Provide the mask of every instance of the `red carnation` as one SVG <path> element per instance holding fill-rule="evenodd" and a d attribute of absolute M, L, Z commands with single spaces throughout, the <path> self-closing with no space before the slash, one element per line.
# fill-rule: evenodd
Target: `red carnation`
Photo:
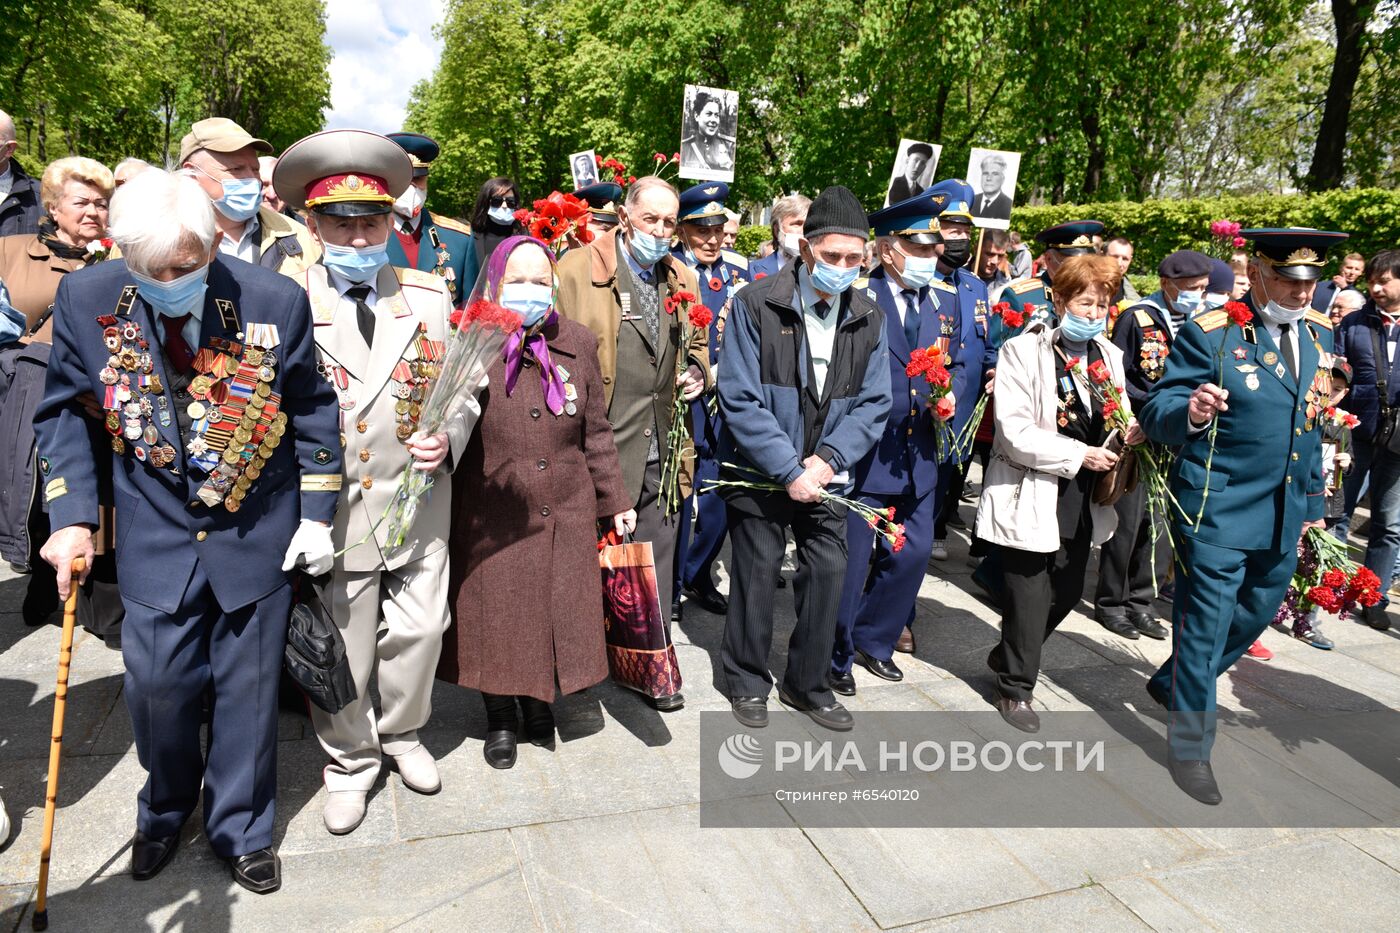
<path fill-rule="evenodd" d="M 1333 568 L 1324 573 L 1321 580 L 1321 585 L 1335 589 L 1346 587 L 1348 583 L 1346 572 L 1339 568 Z"/>
<path fill-rule="evenodd" d="M 685 302 L 693 302 L 698 301 L 697 295 L 686 290 L 682 290 L 675 293 L 676 298 L 680 301 Z"/>
<path fill-rule="evenodd" d="M 1012 328 L 1020 327 L 1024 322 L 1024 315 L 1012 310 L 1008 307 L 1007 311 L 1002 315 L 1003 321 L 1006 326 Z"/>
<path fill-rule="evenodd" d="M 667 156 L 659 151 L 654 154 L 654 160 L 658 163 L 662 163 L 667 161 Z"/>
<path fill-rule="evenodd" d="M 885 516 L 888 521 L 893 522 L 896 514 L 896 509 L 894 506 L 890 506 L 885 509 Z"/>
<path fill-rule="evenodd" d="M 1328 612 L 1334 613 L 1341 607 L 1341 601 L 1334 590 L 1323 586 L 1314 586 L 1307 591 L 1306 598 L 1314 604 Z"/>
<path fill-rule="evenodd" d="M 1100 385 L 1107 382 L 1111 379 L 1111 374 L 1103 360 L 1097 360 L 1090 363 L 1087 370 L 1089 376 L 1093 383 Z"/>
<path fill-rule="evenodd" d="M 1078 368 L 1081 361 L 1079 357 L 1071 357 L 1065 361 L 1065 367 L 1066 372 L 1071 372 Z"/>
<path fill-rule="evenodd" d="M 941 421 L 948 421 L 954 416 L 954 403 L 952 398 L 948 396 L 943 396 L 936 401 L 934 408 L 935 416 Z"/>
<path fill-rule="evenodd" d="M 709 327 L 713 320 L 713 313 L 703 305 L 695 304 L 690 308 L 689 315 L 689 319 L 692 326 L 698 329 L 704 329 Z"/>
<path fill-rule="evenodd" d="M 1242 327 L 1252 322 L 1253 314 L 1247 305 L 1242 302 L 1236 301 L 1231 301 L 1226 303 L 1224 307 L 1231 321 L 1236 324 Z"/>
<path fill-rule="evenodd" d="M 1105 400 L 1103 406 L 1103 414 L 1106 419 L 1110 418 L 1113 414 L 1117 412 L 1120 406 L 1116 400 L 1111 398 Z"/>
<path fill-rule="evenodd" d="M 713 291 L 720 291 L 723 287 L 723 281 L 717 277 L 711 277 L 708 281 L 708 287 Z"/>
<path fill-rule="evenodd" d="M 902 550 L 906 542 L 906 537 L 903 524 L 895 526 L 895 532 L 891 538 L 891 548 L 893 553 L 897 553 Z"/>

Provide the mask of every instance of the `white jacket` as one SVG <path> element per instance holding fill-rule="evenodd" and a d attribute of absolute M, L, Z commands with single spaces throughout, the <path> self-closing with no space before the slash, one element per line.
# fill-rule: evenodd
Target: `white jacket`
<path fill-rule="evenodd" d="M 1058 331 L 1041 324 L 1037 324 L 1002 345 L 995 373 L 995 439 L 984 482 L 976 519 L 976 535 L 997 544 L 1038 553 L 1053 553 L 1061 547 L 1058 519 L 1059 478 L 1072 478 L 1080 471 L 1087 445 L 1057 432 L 1057 381 L 1064 367 L 1052 344 Z M 1111 537 L 1118 521 L 1114 507 L 1091 505 L 1092 542 L 1099 545 Z M 1122 352 L 1103 335 L 1096 342 L 1127 407 Z M 1080 398 L 1093 405 L 1088 383 L 1076 378 Z"/>

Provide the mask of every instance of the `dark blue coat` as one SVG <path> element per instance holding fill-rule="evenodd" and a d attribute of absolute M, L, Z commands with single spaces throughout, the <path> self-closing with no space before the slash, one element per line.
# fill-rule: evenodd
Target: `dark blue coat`
<path fill-rule="evenodd" d="M 38 180 L 25 173 L 12 159 L 9 166 L 13 175 L 11 192 L 0 204 L 0 236 L 37 233 L 38 223 L 45 213 L 40 201 L 40 185 Z"/>
<path fill-rule="evenodd" d="M 1347 316 L 1338 327 L 1336 333 L 1336 353 L 1347 360 L 1352 369 L 1352 385 L 1342 407 L 1358 416 L 1361 424 L 1354 430 L 1357 436 L 1366 439 L 1373 438 L 1378 424 L 1379 404 L 1375 350 L 1373 335 L 1379 335 L 1383 353 L 1385 345 L 1383 328 L 1379 312 L 1372 301 L 1368 300 L 1361 310 Z M 1385 373 L 1388 404 L 1393 407 L 1400 403 L 1400 370 L 1392 360 Z"/>
<path fill-rule="evenodd" d="M 957 367 L 952 387 L 958 405 L 952 425 L 955 437 L 963 431 L 974 410 L 985 382 L 988 316 L 988 291 L 985 283 L 967 269 L 957 269 L 954 277 L 957 289 L 958 319 L 949 349 Z M 945 294 L 940 291 L 937 296 L 942 303 Z M 947 312 L 944 306 L 939 313 Z"/>
<path fill-rule="evenodd" d="M 1164 306 L 1165 296 L 1159 291 L 1122 311 L 1114 325 L 1111 334 L 1111 341 L 1122 350 L 1127 392 L 1133 411 L 1141 410 L 1152 388 L 1164 373 L 1169 351 L 1173 340 Z"/>
<path fill-rule="evenodd" d="M 280 394 L 288 422 L 284 438 L 267 460 L 238 512 L 204 505 L 195 495 L 207 474 L 190 466 L 176 419 L 148 421 L 177 453 L 173 464 L 159 468 L 133 454 L 142 447 L 132 442 L 111 457 L 116 515 L 116 553 L 123 598 L 169 613 L 176 612 L 198 560 L 224 613 L 249 605 L 288 581 L 280 565 L 300 518 L 330 522 L 338 499 L 341 464 L 337 404 L 332 386 L 317 373 L 309 304 L 304 290 L 290 278 L 246 263 L 219 258 L 210 265 L 199 347 L 219 338 L 236 340 L 237 328 L 226 328 L 217 301 L 232 302 L 243 330 L 258 323 L 275 327 L 280 339 L 272 391 Z M 53 345 L 44 397 L 34 421 L 52 528 L 98 523 L 98 467 L 88 437 L 88 420 L 77 398 L 91 392 L 102 403 L 107 389 L 99 375 L 110 362 L 100 317 L 114 314 L 126 286 L 135 284 L 123 261 L 112 260 L 63 276 L 55 301 Z M 161 389 L 150 397 L 176 403 L 160 345 L 165 331 L 146 301 L 136 297 L 119 321 L 134 325 L 148 342 Z"/>
<path fill-rule="evenodd" d="M 416 264 L 410 266 L 398 234 L 390 236 L 388 242 L 389 263 L 394 266 L 412 268 L 437 274 L 447 280 L 453 305 L 460 307 L 470 296 L 480 269 L 474 238 L 462 224 L 425 211 L 419 229 L 419 240 Z"/>
<path fill-rule="evenodd" d="M 727 314 L 727 305 L 731 304 L 731 298 L 749 282 L 746 270 L 723 259 L 718 260 L 713 266 L 699 267 L 690 251 L 678 246 L 671 251 L 673 256 L 696 272 L 700 302 L 715 315 L 708 334 L 711 365 L 716 367 L 719 357 L 722 314 Z M 693 422 L 696 426 L 695 442 L 698 456 L 711 458 L 718 445 L 720 428 L 717 404 L 711 413 L 711 397 L 706 392 L 692 403 Z M 720 288 L 712 288 L 711 284 L 717 280 Z"/>
<path fill-rule="evenodd" d="M 787 258 L 781 251 L 775 249 L 772 253 L 759 259 L 751 260 L 747 271 L 750 281 L 758 281 L 763 278 L 777 274 L 785 262 Z"/>

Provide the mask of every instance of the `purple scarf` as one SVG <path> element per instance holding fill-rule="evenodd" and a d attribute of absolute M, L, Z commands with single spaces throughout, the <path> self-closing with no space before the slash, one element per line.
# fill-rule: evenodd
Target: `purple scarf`
<path fill-rule="evenodd" d="M 529 334 L 523 328 L 513 333 L 508 339 L 504 352 L 506 378 L 505 385 L 507 397 L 512 395 L 527 352 L 539 364 L 546 405 L 556 417 L 564 412 L 566 399 L 564 381 L 551 358 L 543 330 L 555 324 L 558 319 L 557 310 L 551 309 L 540 328 Z"/>

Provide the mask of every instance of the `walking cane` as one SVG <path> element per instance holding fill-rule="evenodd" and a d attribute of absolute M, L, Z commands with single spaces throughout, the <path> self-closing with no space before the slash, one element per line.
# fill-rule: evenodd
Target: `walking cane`
<path fill-rule="evenodd" d="M 35 909 L 31 922 L 32 930 L 45 931 L 48 926 L 46 898 L 55 817 L 59 770 L 72 646 L 77 613 L 78 579 L 87 566 L 83 558 L 77 558 L 72 562 L 70 592 L 65 604 L 58 667 L 50 752 L 45 801 L 45 808 L 40 858 L 40 868 Z"/>

